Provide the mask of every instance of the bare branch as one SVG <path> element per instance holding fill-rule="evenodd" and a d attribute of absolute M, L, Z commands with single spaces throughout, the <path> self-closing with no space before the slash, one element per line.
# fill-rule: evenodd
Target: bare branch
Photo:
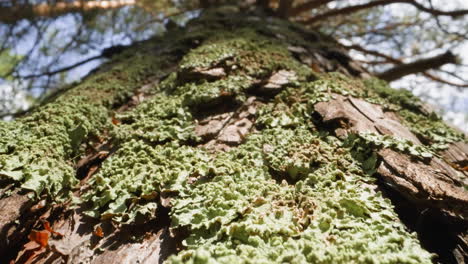
<path fill-rule="evenodd" d="M 72 69 L 87 63 L 93 60 L 98 59 L 104 57 L 103 55 L 99 55 L 84 60 L 71 65 L 63 68 L 57 69 L 59 70 L 50 71 L 38 74 L 28 75 L 24 76 L 20 76 L 18 77 L 24 79 L 28 79 L 35 78 L 45 76 L 50 76 L 63 72 L 68 71 Z"/>
<path fill-rule="evenodd" d="M 398 65 L 393 68 L 381 73 L 376 74 L 377 77 L 386 81 L 390 82 L 411 74 L 417 73 L 424 72 L 430 69 L 438 68 L 448 63 L 456 63 L 456 56 L 449 51 L 445 53 L 431 58 L 423 59 L 410 63 Z"/>
<path fill-rule="evenodd" d="M 388 55 L 381 53 L 377 51 L 371 50 L 366 49 L 358 45 L 353 45 L 349 46 L 342 46 L 348 49 L 352 49 L 355 50 L 368 54 L 383 58 L 388 62 L 390 62 L 396 64 L 402 64 L 403 62 L 399 59 L 394 58 Z"/>
<path fill-rule="evenodd" d="M 462 88 L 468 88 L 468 84 L 460 84 L 445 80 L 427 72 L 424 72 L 423 75 L 428 78 L 434 81 L 445 84 Z"/>
<path fill-rule="evenodd" d="M 451 60 L 450 56 L 454 56 L 449 52 L 443 54 L 432 58 L 422 60 L 412 63 L 407 64 L 403 64 L 403 61 L 401 59 L 397 59 L 385 54 L 381 53 L 377 51 L 365 49 L 358 45 L 352 45 L 350 46 L 343 46 L 346 48 L 355 50 L 384 59 L 384 61 L 372 61 L 370 62 L 366 61 L 363 63 L 370 64 L 380 64 L 391 63 L 399 65 L 386 72 L 389 73 L 389 72 L 393 70 L 395 74 L 396 69 L 404 70 L 406 68 L 410 68 L 414 70 L 414 72 L 405 71 L 407 72 L 401 72 L 402 75 L 392 80 L 385 79 L 385 77 L 380 76 L 386 73 L 376 74 L 380 78 L 389 81 L 395 80 L 407 75 L 420 72 L 426 77 L 434 81 L 454 86 L 463 88 L 468 87 L 468 84 L 460 84 L 449 81 L 436 76 L 426 71 L 428 69 L 434 69 L 439 67 L 443 65 L 443 60 Z M 417 66 L 419 64 L 426 64 L 427 68 L 424 70 Z M 447 72 L 443 71 L 456 77 L 459 79 L 464 80 L 452 73 Z M 438 60 L 442 64 L 438 66 L 434 62 Z M 436 66 L 431 68 L 431 61 L 433 60 L 432 66 Z M 449 63 L 454 63 L 454 61 L 450 61 Z"/>
<path fill-rule="evenodd" d="M 379 0 L 359 5 L 350 6 L 340 9 L 336 9 L 320 14 L 309 19 L 302 23 L 311 24 L 329 17 L 340 15 L 347 15 L 363 10 L 379 6 L 383 6 L 398 3 L 409 4 L 424 12 L 430 13 L 435 16 L 445 16 L 456 17 L 463 16 L 468 14 L 468 10 L 443 11 L 438 9 L 428 8 L 418 3 L 414 0 Z"/>

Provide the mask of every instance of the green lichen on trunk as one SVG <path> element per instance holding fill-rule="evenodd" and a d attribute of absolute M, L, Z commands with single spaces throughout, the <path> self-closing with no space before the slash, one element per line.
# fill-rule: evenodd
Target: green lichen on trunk
<path fill-rule="evenodd" d="M 353 135 L 345 141 L 328 133 L 326 128 L 319 126 L 314 116 L 314 104 L 333 99 L 333 94 L 351 95 L 382 105 L 388 110 L 400 111 L 404 122 L 419 120 L 413 131 L 424 136 L 423 129 L 429 128 L 428 144 L 442 144 L 464 139 L 437 119 L 425 120 L 419 101 L 406 92 L 391 90 L 386 85 L 374 80 L 363 81 L 335 73 L 318 75 L 294 56 L 289 47 L 317 50 L 336 44 L 284 21 L 269 19 L 267 23 L 257 16 L 242 16 L 222 7 L 189 23 L 186 30 L 178 32 L 179 36 L 167 36 L 174 47 L 153 55 L 122 56 L 120 64 L 108 71 L 89 79 L 31 115 L 12 123 L 2 123 L 0 129 L 0 175 L 15 180 L 38 194 L 44 190 L 55 197 L 65 197 L 76 181 L 71 161 L 82 141 L 92 135 L 101 135 L 106 128 L 112 137 L 117 151 L 104 161 L 98 173 L 92 177 L 80 198 L 90 216 L 127 224 L 133 224 L 154 219 L 162 198 L 170 195 L 172 228 L 189 230 L 183 250 L 169 259 L 169 263 L 431 263 L 432 255 L 422 249 L 415 235 L 408 232 L 398 218 L 390 201 L 382 197 L 371 174 L 376 165 L 375 153 L 367 143 L 388 147 L 419 157 L 429 157 L 430 146 L 415 146 L 406 141 L 373 135 Z M 261 105 L 255 115 L 255 127 L 243 142 L 229 151 L 215 153 L 203 147 L 204 141 L 194 133 L 200 117 L 214 109 L 223 112 L 222 103 L 236 108 L 254 95 L 260 97 Z M 115 115 L 120 124 L 112 125 L 110 107 L 128 97 L 141 82 L 162 68 L 165 60 L 174 60 L 174 54 L 184 54 L 177 68 L 152 89 L 152 97 L 132 109 Z M 274 84 L 275 90 L 263 94 L 262 90 L 279 71 L 287 72 L 287 77 Z M 365 160 L 355 155 L 362 152 Z M 308 40 L 313 34 L 315 42 Z"/>
<path fill-rule="evenodd" d="M 187 226 L 192 233 L 185 242 L 187 249 L 170 259 L 169 263 L 366 263 L 431 263 L 429 254 L 420 247 L 415 236 L 407 232 L 392 209 L 390 201 L 383 198 L 373 185 L 374 180 L 365 174 L 357 161 L 352 158 L 348 149 L 341 147 L 342 143 L 334 137 L 325 137 L 304 128 L 288 129 L 265 129 L 259 133 L 251 135 L 243 145 L 230 152 L 219 154 L 212 163 L 219 164 L 209 181 L 200 181 L 191 185 L 179 195 L 172 210 L 173 226 Z M 277 174 L 286 180 L 280 181 L 271 177 Z"/>
<path fill-rule="evenodd" d="M 365 80 L 364 83 L 368 89 L 376 93 L 370 101 L 382 104 L 388 109 L 398 112 L 402 119 L 404 125 L 405 125 L 422 140 L 424 144 L 428 146 L 436 152 L 447 148 L 447 144 L 460 141 L 466 141 L 467 139 L 464 133 L 460 132 L 449 126 L 443 121 L 441 117 L 434 112 L 428 112 L 424 110 L 423 103 L 420 99 L 413 95 L 409 91 L 401 90 L 397 90 L 390 88 L 386 82 L 373 78 L 374 79 Z"/>
<path fill-rule="evenodd" d="M 128 97 L 139 84 L 138 83 L 149 77 L 163 58 L 147 57 L 140 54 L 131 57 L 124 53 L 120 58 L 116 59 L 115 65 L 108 71 L 94 75 L 81 84 L 69 90 L 53 101 L 41 107 L 26 117 L 10 122 L 0 122 L 0 175 L 14 180 L 20 183 L 23 189 L 34 191 L 37 196 L 45 192 L 54 200 L 59 200 L 68 197 L 71 189 L 77 184 L 72 159 L 80 153 L 79 147 L 84 140 L 92 136 L 102 135 L 104 130 L 111 130 L 110 109 L 114 104 L 118 104 Z"/>
<path fill-rule="evenodd" d="M 186 249 L 168 260 L 169 263 L 264 263 L 281 262 L 348 263 L 352 262 L 397 263 L 430 263 L 432 255 L 422 249 L 414 234 L 408 233 L 394 211 L 390 201 L 386 199 L 376 190 L 375 179 L 369 176 L 362 163 L 353 157 L 353 147 L 316 127 L 312 121 L 313 104 L 332 99 L 331 92 L 363 97 L 383 103 L 392 104 L 360 82 L 335 73 L 314 81 L 316 75 L 294 58 L 287 48 L 291 43 L 249 28 L 242 27 L 243 22 L 233 32 L 213 27 L 208 28 L 199 45 L 183 57 L 176 73 L 171 75 L 157 87 L 157 95 L 128 112 L 117 117 L 122 121 L 115 133 L 122 143 L 119 150 L 103 164 L 102 170 L 91 180 L 91 188 L 81 197 L 83 202 L 92 204 L 89 215 L 126 223 L 144 221 L 155 217 L 160 197 L 167 193 L 172 193 L 171 219 L 173 228 L 187 228 L 190 234 L 184 242 Z M 202 142 L 193 133 L 197 114 L 207 106 L 218 107 L 220 103 L 242 103 L 263 82 L 279 70 L 294 72 L 298 78 L 287 83 L 281 92 L 266 102 L 257 114 L 256 132 L 252 133 L 242 144 L 227 152 L 214 153 L 194 145 Z M 204 71 L 222 67 L 223 74 L 214 77 Z M 387 138 L 389 146 L 399 145 Z M 412 151 L 404 146 L 401 151 Z"/>

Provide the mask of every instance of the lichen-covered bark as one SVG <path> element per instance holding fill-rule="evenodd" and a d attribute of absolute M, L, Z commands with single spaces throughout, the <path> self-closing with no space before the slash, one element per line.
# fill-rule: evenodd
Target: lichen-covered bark
<path fill-rule="evenodd" d="M 444 262 L 462 262 L 466 255 L 466 224 L 468 197 L 466 190 L 466 140 L 464 135 L 450 128 L 410 93 L 393 90 L 381 81 L 371 78 L 339 48 L 334 41 L 290 23 L 243 10 L 242 16 L 235 6 L 207 11 L 184 28 L 169 32 L 164 37 L 147 41 L 115 59 L 101 71 L 26 117 L 0 126 L 0 174 L 2 187 L 0 205 L 10 216 L 0 218 L 1 252 L 14 252 L 1 260 L 43 263 L 80 262 L 201 263 L 430 263 L 437 258 Z M 428 210 L 444 224 L 446 246 L 435 248 L 427 244 L 426 223 L 430 221 Z M 45 228 L 50 237 L 47 246 L 39 246 L 33 235 L 28 243 L 27 235 Z M 408 219 L 403 209 L 410 207 L 417 213 Z M 410 225 L 414 219 L 420 224 Z"/>

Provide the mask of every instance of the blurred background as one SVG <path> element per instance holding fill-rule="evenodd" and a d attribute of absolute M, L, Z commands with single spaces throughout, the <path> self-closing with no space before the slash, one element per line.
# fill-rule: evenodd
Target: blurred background
<path fill-rule="evenodd" d="M 169 27 L 176 25 L 183 26 L 187 21 L 200 13 L 200 9 L 208 1 L 158 0 L 111 0 L 107 1 L 61 0 L 0 0 L 0 119 L 11 120 L 38 105 L 50 94 L 78 81 L 106 60 L 113 49 L 166 32 Z M 464 16 L 438 16 L 404 3 L 383 4 L 353 12 L 324 16 L 332 11 L 374 2 L 383 2 L 386 0 L 353 0 L 347 1 L 297 0 L 294 7 L 300 7 L 314 1 L 323 3 L 311 9 L 298 10 L 289 13 L 288 19 L 298 22 L 329 35 L 336 39 L 348 49 L 352 57 L 372 72 L 379 73 L 399 65 L 438 55 L 448 51 L 456 55 L 456 63 L 447 63 L 440 67 L 405 76 L 390 83 L 392 87 L 409 90 L 433 106 L 443 118 L 468 133 L 468 19 Z M 468 9 L 468 0 L 437 1 L 416 1 L 432 10 L 446 11 Z M 270 8 L 281 8 L 281 0 L 269 2 Z M 239 1 L 244 5 L 253 5 L 255 1 Z M 220 4 L 211 0 L 210 4 Z M 321 15 L 321 19 L 313 19 Z"/>

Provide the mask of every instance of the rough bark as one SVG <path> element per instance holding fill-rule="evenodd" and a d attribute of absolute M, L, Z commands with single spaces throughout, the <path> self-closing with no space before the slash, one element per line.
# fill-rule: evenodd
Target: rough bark
<path fill-rule="evenodd" d="M 393 90 L 369 75 L 330 39 L 287 22 L 229 6 L 207 11 L 185 27 L 131 47 L 84 81 L 27 117 L 0 125 L 0 176 L 2 180 L 0 230 L 0 260 L 27 263 L 131 263 L 186 263 L 217 261 L 225 263 L 242 262 L 283 262 L 341 263 L 373 261 L 377 263 L 431 263 L 431 258 L 446 263 L 464 263 L 467 255 L 466 230 L 468 196 L 466 190 L 467 149 L 465 136 L 445 125 L 418 100 L 405 92 Z M 47 244 L 41 245 L 40 234 L 48 236 Z M 431 228 L 444 230 L 443 234 L 431 232 Z M 435 259 L 427 250 L 440 255 Z"/>

